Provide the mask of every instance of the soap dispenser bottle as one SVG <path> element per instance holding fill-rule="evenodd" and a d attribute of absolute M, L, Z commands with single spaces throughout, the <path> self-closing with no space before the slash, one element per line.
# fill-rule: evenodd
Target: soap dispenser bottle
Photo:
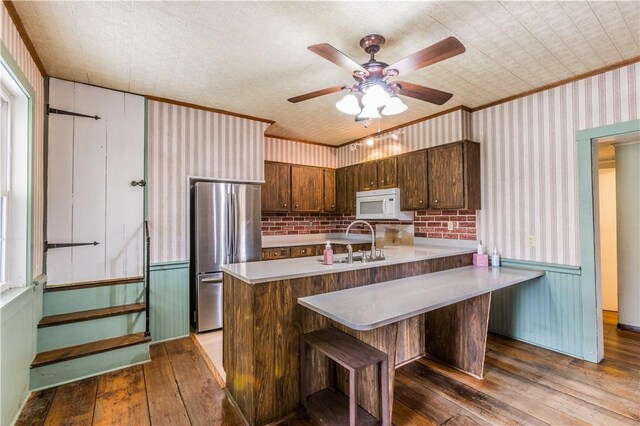
<path fill-rule="evenodd" d="M 491 258 L 491 266 L 494 267 L 499 267 L 500 265 L 500 256 L 496 246 L 494 249 Z"/>
<path fill-rule="evenodd" d="M 329 240 L 328 242 L 327 240 L 323 254 L 324 258 L 324 264 L 327 265 L 332 265 L 333 263 L 333 251 Z"/>

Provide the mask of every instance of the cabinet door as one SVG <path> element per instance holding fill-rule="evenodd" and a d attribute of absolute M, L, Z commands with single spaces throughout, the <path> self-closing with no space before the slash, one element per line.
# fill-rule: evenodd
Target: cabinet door
<path fill-rule="evenodd" d="M 463 147 L 462 142 L 441 147 L 432 148 L 428 150 L 428 170 L 429 204 L 431 208 L 463 208 L 465 204 L 464 200 L 463 169 Z"/>
<path fill-rule="evenodd" d="M 356 209 L 356 193 L 358 189 L 358 166 L 354 165 L 346 168 L 346 208 L 345 212 L 350 213 L 355 213 Z"/>
<path fill-rule="evenodd" d="M 262 186 L 261 199 L 262 212 L 285 212 L 290 211 L 290 190 L 291 186 L 290 175 L 290 165 L 281 163 L 265 162 L 264 172 L 265 182 Z"/>
<path fill-rule="evenodd" d="M 336 171 L 332 169 L 323 169 L 324 184 L 323 205 L 323 212 L 336 212 Z"/>
<path fill-rule="evenodd" d="M 400 189 L 401 205 L 401 210 L 418 210 L 427 208 L 427 151 L 418 151 L 413 153 L 408 154 L 398 157 L 397 163 L 398 173 L 398 185 Z"/>
<path fill-rule="evenodd" d="M 292 211 L 301 212 L 321 212 L 323 200 L 323 169 L 314 167 L 291 165 L 291 197 Z"/>
<path fill-rule="evenodd" d="M 336 170 L 336 211 L 341 213 L 348 212 L 347 191 L 347 168 L 341 168 Z"/>
<path fill-rule="evenodd" d="M 397 157 L 391 157 L 377 161 L 377 168 L 378 188 L 392 188 L 397 186 Z"/>
<path fill-rule="evenodd" d="M 378 185 L 377 184 L 378 177 L 377 170 L 377 166 L 376 162 L 366 162 L 368 163 L 358 164 L 359 190 L 364 191 L 377 189 Z"/>

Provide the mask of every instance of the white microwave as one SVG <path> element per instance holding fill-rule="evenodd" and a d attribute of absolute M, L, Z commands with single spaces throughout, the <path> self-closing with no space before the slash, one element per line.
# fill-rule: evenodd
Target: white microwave
<path fill-rule="evenodd" d="M 413 220 L 414 216 L 413 212 L 406 212 L 400 211 L 400 192 L 399 188 L 391 188 L 387 189 L 376 190 L 356 192 L 356 219 L 389 220 Z"/>

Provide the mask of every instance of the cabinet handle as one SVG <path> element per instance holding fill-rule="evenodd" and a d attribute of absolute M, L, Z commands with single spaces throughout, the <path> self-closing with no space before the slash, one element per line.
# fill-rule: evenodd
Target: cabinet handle
<path fill-rule="evenodd" d="M 385 179 L 381 180 L 381 182 L 383 185 L 385 181 L 383 180 Z"/>
<path fill-rule="evenodd" d="M 302 253 L 305 254 L 306 254 L 306 249 L 302 250 Z"/>
<path fill-rule="evenodd" d="M 332 209 L 334 206 L 334 204 L 332 204 L 331 207 Z"/>
<path fill-rule="evenodd" d="M 296 209 L 298 206 L 298 204 L 295 204 Z"/>
<path fill-rule="evenodd" d="M 419 203 L 422 204 L 423 204 L 423 200 L 419 200 Z"/>
<path fill-rule="evenodd" d="M 434 203 L 438 203 L 438 200 L 436 199 L 435 198 Z"/>
<path fill-rule="evenodd" d="M 287 204 L 285 203 L 283 203 L 283 207 L 287 207 Z"/>
<path fill-rule="evenodd" d="M 372 181 L 371 180 L 370 185 L 373 185 L 374 182 Z"/>

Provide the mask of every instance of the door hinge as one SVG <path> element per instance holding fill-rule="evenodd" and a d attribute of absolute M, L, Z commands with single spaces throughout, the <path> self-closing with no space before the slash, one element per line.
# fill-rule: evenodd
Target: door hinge
<path fill-rule="evenodd" d="M 84 246 L 91 245 L 96 246 L 100 243 L 96 241 L 92 242 L 84 243 L 51 243 L 45 242 L 46 251 L 47 250 L 52 249 L 63 248 L 79 246 Z"/>

